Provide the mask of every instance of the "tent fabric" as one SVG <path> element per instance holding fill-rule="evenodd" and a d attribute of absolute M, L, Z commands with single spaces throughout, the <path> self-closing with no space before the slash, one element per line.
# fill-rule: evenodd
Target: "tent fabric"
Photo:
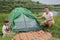
<path fill-rule="evenodd" d="M 27 31 L 36 30 L 40 30 L 41 28 L 40 24 L 31 11 L 25 8 L 19 7 L 21 8 L 16 8 L 13 10 L 12 11 L 9 16 L 9 22 L 10 26 L 9 29 L 15 31 Z"/>
<path fill-rule="evenodd" d="M 52 37 L 51 33 L 47 32 L 45 32 L 41 30 L 42 31 L 38 31 L 32 32 L 31 30 L 31 32 L 19 33 L 17 35 L 12 38 L 12 40 L 51 40 L 52 38 Z"/>

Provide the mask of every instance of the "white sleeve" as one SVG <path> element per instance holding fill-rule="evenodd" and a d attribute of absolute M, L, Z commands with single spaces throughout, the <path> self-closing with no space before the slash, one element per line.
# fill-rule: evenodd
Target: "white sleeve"
<path fill-rule="evenodd" d="M 53 16 L 53 14 L 54 13 L 50 12 L 50 16 Z"/>
<path fill-rule="evenodd" d="M 4 24 L 2 28 L 3 30 L 4 28 Z"/>
<path fill-rule="evenodd" d="M 5 30 L 6 30 L 6 27 L 4 25 L 2 29 Z"/>

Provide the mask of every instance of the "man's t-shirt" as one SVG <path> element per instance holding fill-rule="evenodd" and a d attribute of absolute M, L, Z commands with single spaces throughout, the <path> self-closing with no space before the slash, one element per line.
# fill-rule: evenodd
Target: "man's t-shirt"
<path fill-rule="evenodd" d="M 53 13 L 51 12 L 47 13 L 49 14 L 43 13 L 43 17 L 47 20 L 52 16 L 53 16 Z M 54 24 L 54 19 L 52 21 Z"/>

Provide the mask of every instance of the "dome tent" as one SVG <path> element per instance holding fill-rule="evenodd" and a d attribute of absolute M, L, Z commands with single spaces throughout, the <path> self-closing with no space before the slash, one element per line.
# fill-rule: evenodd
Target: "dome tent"
<path fill-rule="evenodd" d="M 21 8 L 16 8 L 10 13 L 9 18 L 9 25 L 10 23 L 9 29 L 13 31 L 31 31 L 36 30 L 40 30 L 41 28 L 40 24 L 34 16 L 32 12 L 25 8 L 19 7 Z"/>

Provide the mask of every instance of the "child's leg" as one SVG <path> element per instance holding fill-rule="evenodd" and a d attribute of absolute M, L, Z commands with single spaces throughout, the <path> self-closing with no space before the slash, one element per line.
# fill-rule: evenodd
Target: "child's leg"
<path fill-rule="evenodd" d="M 8 31 L 7 34 L 8 37 L 10 35 L 10 31 Z"/>
<path fill-rule="evenodd" d="M 6 35 L 4 32 L 2 36 L 4 38 Z"/>

